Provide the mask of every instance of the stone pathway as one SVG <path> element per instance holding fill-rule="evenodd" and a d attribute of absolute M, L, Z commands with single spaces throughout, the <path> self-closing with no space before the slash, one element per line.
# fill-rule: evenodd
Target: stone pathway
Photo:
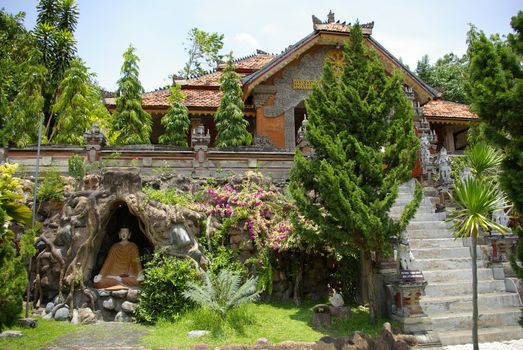
<path fill-rule="evenodd" d="M 140 338 L 148 333 L 145 327 L 131 323 L 105 322 L 96 324 L 83 326 L 79 332 L 72 334 L 65 335 L 55 340 L 48 344 L 42 349 L 49 350 L 76 349 L 74 350 L 87 349 L 102 349 L 106 350 L 113 349 L 131 349 L 144 348 L 140 342 Z"/>

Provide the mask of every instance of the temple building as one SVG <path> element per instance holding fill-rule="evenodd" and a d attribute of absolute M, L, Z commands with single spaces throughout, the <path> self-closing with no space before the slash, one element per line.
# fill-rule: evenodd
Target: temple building
<path fill-rule="evenodd" d="M 342 66 L 344 58 L 341 48 L 349 39 L 351 24 L 336 22 L 332 11 L 324 23 L 313 15 L 313 32 L 277 55 L 258 50 L 255 54 L 235 60 L 236 71 L 241 77 L 241 81 L 245 106 L 244 115 L 249 124 L 249 130 L 254 136 L 254 145 L 267 145 L 280 149 L 292 151 L 297 144 L 297 134 L 305 115 L 304 101 L 312 88 L 313 82 L 320 79 L 324 60 L 330 60 L 336 66 Z M 442 100 L 439 93 L 416 76 L 371 36 L 374 23 L 361 24 L 365 43 L 377 52 L 387 72 L 397 69 L 404 73 L 404 88 L 407 95 L 412 101 L 416 120 L 426 119 L 437 135 L 438 148 L 444 147 L 451 153 L 464 149 L 466 141 L 466 131 L 470 122 L 478 122 L 478 117 L 465 105 Z M 202 123 L 211 136 L 210 145 L 212 147 L 216 132 L 213 117 L 220 103 L 221 95 L 219 81 L 225 67 L 222 62 L 214 71 L 182 81 L 177 81 L 181 86 L 192 123 L 190 135 L 193 129 Z M 160 121 L 169 107 L 169 88 L 144 93 L 143 98 L 143 108 L 153 116 L 153 132 L 150 140 L 154 145 L 163 131 Z M 111 111 L 115 109 L 115 98 L 106 98 L 106 104 Z"/>

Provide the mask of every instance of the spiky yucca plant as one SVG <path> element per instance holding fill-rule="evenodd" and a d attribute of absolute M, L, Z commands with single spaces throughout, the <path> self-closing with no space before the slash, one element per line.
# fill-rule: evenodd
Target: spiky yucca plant
<path fill-rule="evenodd" d="M 452 200 L 458 207 L 451 213 L 449 218 L 452 222 L 452 231 L 455 238 L 471 238 L 473 301 L 473 317 L 472 334 L 474 350 L 478 350 L 478 321 L 479 317 L 478 308 L 477 250 L 477 238 L 483 232 L 494 230 L 505 234 L 507 229 L 493 221 L 491 216 L 494 211 L 505 209 L 506 198 L 492 178 L 502 159 L 499 152 L 481 141 L 466 151 L 466 161 L 475 177 L 462 180 L 456 180 L 453 194 L 449 194 Z"/>
<path fill-rule="evenodd" d="M 253 277 L 249 278 L 245 283 L 241 284 L 241 278 L 238 274 L 228 270 L 222 270 L 217 276 L 213 276 L 208 270 L 204 275 L 204 283 L 200 285 L 193 283 L 189 284 L 187 289 L 182 293 L 183 297 L 203 307 L 208 308 L 217 312 L 224 318 L 230 310 L 244 304 L 248 304 L 257 300 L 260 293 L 256 290 L 257 278 Z"/>

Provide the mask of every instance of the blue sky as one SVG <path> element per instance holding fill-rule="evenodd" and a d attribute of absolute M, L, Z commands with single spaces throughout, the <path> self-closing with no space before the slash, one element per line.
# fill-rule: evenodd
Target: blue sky
<path fill-rule="evenodd" d="M 257 48 L 276 54 L 312 32 L 311 14 L 325 20 L 330 9 L 340 21 L 354 22 L 358 18 L 362 23 L 375 21 L 373 37 L 393 54 L 400 58 L 413 69 L 422 55 L 428 54 L 432 61 L 450 51 L 460 55 L 466 51 L 466 34 L 469 22 L 488 33 L 510 33 L 510 18 L 523 8 L 521 1 L 509 0 L 441 0 L 437 1 L 417 0 L 369 0 L 365 1 L 347 0 L 316 1 L 309 0 L 295 1 L 273 0 L 188 0 L 184 1 L 152 0 L 77 0 L 80 10 L 79 24 L 75 34 L 79 55 L 96 74 L 101 87 L 114 91 L 119 76 L 123 53 L 130 44 L 136 47 L 140 62 L 140 78 L 145 89 L 149 91 L 169 83 L 168 76 L 180 70 L 186 60 L 183 44 L 189 30 L 195 26 L 209 32 L 217 32 L 225 35 L 224 53 L 233 51 L 235 58 L 253 54 Z M 27 12 L 26 27 L 31 30 L 35 24 L 37 0 L 0 0 L 0 6 L 12 13 L 22 11 Z"/>

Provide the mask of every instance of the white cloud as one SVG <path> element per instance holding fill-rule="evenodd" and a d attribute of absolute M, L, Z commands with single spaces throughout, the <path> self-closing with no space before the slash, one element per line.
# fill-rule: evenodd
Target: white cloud
<path fill-rule="evenodd" d="M 243 32 L 242 33 L 238 33 L 234 36 L 234 40 L 235 40 L 237 44 L 251 49 L 255 49 L 259 47 L 258 41 L 251 35 L 247 33 Z"/>

